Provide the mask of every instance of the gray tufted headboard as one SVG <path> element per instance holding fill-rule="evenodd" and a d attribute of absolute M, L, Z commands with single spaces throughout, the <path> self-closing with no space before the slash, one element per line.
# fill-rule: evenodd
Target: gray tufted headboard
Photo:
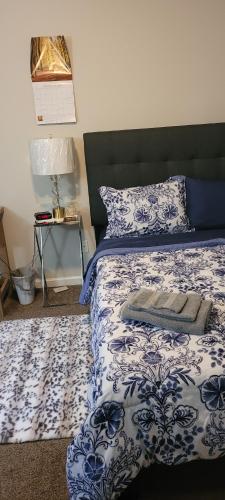
<path fill-rule="evenodd" d="M 119 188 L 150 184 L 163 181 L 172 175 L 182 174 L 191 177 L 200 178 L 225 179 L 225 123 L 191 125 L 143 129 L 123 130 L 117 131 L 85 133 L 84 138 L 85 155 L 86 163 L 92 224 L 95 228 L 97 241 L 100 228 L 106 225 L 107 221 L 106 211 L 98 191 L 99 186 L 104 185 Z"/>

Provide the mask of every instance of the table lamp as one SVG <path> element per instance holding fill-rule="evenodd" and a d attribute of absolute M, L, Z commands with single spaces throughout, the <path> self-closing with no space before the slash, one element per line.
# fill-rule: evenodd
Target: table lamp
<path fill-rule="evenodd" d="M 59 184 L 60 176 L 64 174 L 68 174 L 73 172 L 74 165 L 73 152 L 73 147 L 72 138 L 44 138 L 40 139 L 35 139 L 30 142 L 30 155 L 33 175 L 49 175 L 53 184 L 52 190 L 55 206 L 53 206 L 53 216 L 59 223 L 64 219 L 65 207 L 60 206 L 61 194 L 60 196 Z"/>

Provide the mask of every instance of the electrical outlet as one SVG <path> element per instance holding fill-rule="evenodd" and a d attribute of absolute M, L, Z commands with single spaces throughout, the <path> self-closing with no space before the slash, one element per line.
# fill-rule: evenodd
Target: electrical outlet
<path fill-rule="evenodd" d="M 89 251 L 88 241 L 86 240 L 84 240 L 83 243 L 83 251 L 86 253 L 90 252 Z"/>

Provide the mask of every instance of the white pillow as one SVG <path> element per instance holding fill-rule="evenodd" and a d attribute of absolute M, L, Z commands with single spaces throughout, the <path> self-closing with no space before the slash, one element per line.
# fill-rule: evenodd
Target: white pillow
<path fill-rule="evenodd" d="M 185 209 L 185 205 L 180 182 L 176 180 L 152 185 L 129 188 L 119 190 L 114 188 L 104 186 L 100 187 L 100 194 L 107 211 L 108 223 L 105 238 L 121 237 L 127 235 L 132 236 L 136 236 L 148 233 L 166 233 L 185 232 L 189 231 L 189 223 Z"/>

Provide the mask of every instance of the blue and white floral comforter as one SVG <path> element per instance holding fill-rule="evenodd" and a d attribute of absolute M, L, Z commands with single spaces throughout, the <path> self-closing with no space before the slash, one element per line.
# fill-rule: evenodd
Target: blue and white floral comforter
<path fill-rule="evenodd" d="M 179 464 L 199 458 L 214 458 L 224 455 L 225 448 L 225 246 L 221 244 L 210 246 L 181 249 L 167 249 L 101 257 L 96 264 L 96 276 L 92 296 L 92 316 L 93 330 L 92 345 L 95 361 L 90 392 L 90 413 L 68 450 L 67 472 L 70 495 L 72 500 L 100 500 L 117 498 L 131 482 L 142 467 L 146 467 L 155 462 L 171 465 Z M 208 326 L 204 336 L 192 336 L 164 330 L 142 322 L 126 321 L 122 322 L 120 318 L 120 308 L 130 293 L 142 286 L 169 291 L 196 292 L 213 301 L 213 307 Z"/>

